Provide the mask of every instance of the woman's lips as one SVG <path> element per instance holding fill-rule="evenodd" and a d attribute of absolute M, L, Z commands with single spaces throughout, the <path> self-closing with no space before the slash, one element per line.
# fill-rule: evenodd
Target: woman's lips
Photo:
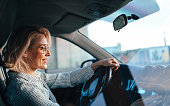
<path fill-rule="evenodd" d="M 42 59 L 44 63 L 48 64 L 47 63 L 47 59 Z"/>

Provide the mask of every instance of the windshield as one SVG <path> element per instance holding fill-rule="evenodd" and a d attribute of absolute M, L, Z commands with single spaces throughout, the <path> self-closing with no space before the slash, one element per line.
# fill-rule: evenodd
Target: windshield
<path fill-rule="evenodd" d="M 132 22 L 130 22 L 123 28 L 119 32 L 114 30 L 112 22 L 107 21 L 103 19 L 96 21 L 89 25 L 81 29 L 80 32 L 87 36 L 90 39 L 100 46 L 112 55 L 119 59 L 123 64 L 128 64 L 129 66 L 129 69 L 134 79 L 135 80 L 127 80 L 129 88 L 134 86 L 135 82 L 138 88 L 138 93 L 140 93 L 146 106 L 152 105 L 157 106 L 155 103 L 160 104 L 165 106 L 170 105 L 169 98 L 170 98 L 169 93 L 170 89 L 169 85 L 170 73 L 170 29 L 170 0 L 156 0 L 157 5 L 159 9 L 152 13 Z M 138 70 L 133 70 L 136 68 L 131 68 L 130 65 L 135 66 L 144 67 L 144 69 Z M 125 14 L 124 12 L 118 15 Z"/>
<path fill-rule="evenodd" d="M 92 40 L 111 54 L 115 56 L 124 63 L 135 64 L 153 64 L 158 63 L 165 64 L 170 61 L 169 60 L 169 53 L 170 37 L 170 30 L 167 28 L 170 28 L 170 13 L 169 15 L 170 8 L 168 4 L 170 4 L 170 0 L 158 0 L 156 1 L 160 9 L 154 13 L 151 14 L 143 17 L 138 20 L 131 22 L 126 26 L 118 32 L 119 31 L 114 31 L 113 25 L 112 22 L 109 22 L 102 19 L 94 22 L 91 24 L 85 27 L 87 30 L 86 34 L 82 29 L 80 31 Z M 135 58 L 140 58 L 138 59 L 133 59 Z M 122 14 L 124 14 L 123 11 Z"/>

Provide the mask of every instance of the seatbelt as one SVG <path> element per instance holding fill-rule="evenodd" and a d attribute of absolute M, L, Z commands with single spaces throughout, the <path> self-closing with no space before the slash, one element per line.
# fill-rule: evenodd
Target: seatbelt
<path fill-rule="evenodd" d="M 4 74 L 6 79 L 5 80 L 9 79 L 8 78 L 8 75 L 7 75 L 5 63 L 3 62 L 1 54 L 0 55 L 0 66 L 2 66 L 3 70 L 3 74 Z"/>

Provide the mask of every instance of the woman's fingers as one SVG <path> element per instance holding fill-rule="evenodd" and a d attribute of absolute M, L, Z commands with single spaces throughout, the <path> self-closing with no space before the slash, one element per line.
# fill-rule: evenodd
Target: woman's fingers
<path fill-rule="evenodd" d="M 119 64 L 114 64 L 116 65 L 111 67 L 113 71 L 115 71 L 120 67 Z"/>
<path fill-rule="evenodd" d="M 114 72 L 115 71 L 120 67 L 120 66 L 118 62 L 115 60 L 117 59 L 112 58 L 104 60 L 104 65 L 106 66 L 110 66 Z"/>
<path fill-rule="evenodd" d="M 114 69 L 115 72 L 120 66 L 118 62 L 115 60 L 117 59 L 111 58 L 107 59 L 104 59 L 96 62 L 91 65 L 92 69 L 95 71 L 98 67 L 103 66 L 109 66 L 113 69 Z"/>
<path fill-rule="evenodd" d="M 111 67 L 113 67 L 112 71 L 113 70 L 114 71 L 118 70 L 118 69 L 120 66 L 118 62 L 117 63 L 116 59 L 112 59 L 112 63 L 115 65 Z"/>

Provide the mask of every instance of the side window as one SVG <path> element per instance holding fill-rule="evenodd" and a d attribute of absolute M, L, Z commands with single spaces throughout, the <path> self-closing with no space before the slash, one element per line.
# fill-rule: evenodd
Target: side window
<path fill-rule="evenodd" d="M 60 72 L 70 71 L 74 70 L 78 68 L 80 68 L 81 63 L 86 60 L 91 59 L 94 57 L 92 56 L 88 53 L 82 49 L 72 43 L 60 38 L 57 38 L 53 37 L 52 40 L 52 44 L 50 49 L 51 55 L 48 60 L 48 66 L 47 73 Z"/>

